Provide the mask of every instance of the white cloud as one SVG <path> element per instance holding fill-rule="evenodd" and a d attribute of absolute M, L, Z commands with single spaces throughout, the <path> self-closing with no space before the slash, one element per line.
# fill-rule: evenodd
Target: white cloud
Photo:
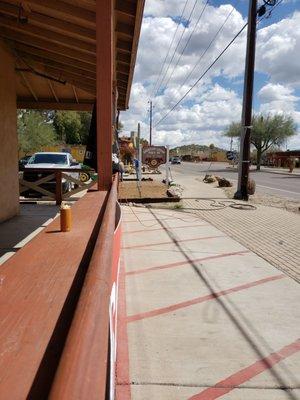
<path fill-rule="evenodd" d="M 176 109 L 154 129 L 154 143 L 161 144 L 167 143 L 172 146 L 189 143 L 211 143 L 226 146 L 227 142 L 221 133 L 227 125 L 241 118 L 242 97 L 236 92 L 240 87 L 244 69 L 246 29 L 242 34 L 209 72 Z M 229 4 L 216 7 L 208 5 L 183 56 L 179 58 L 188 37 L 194 29 L 198 17 L 204 5 L 204 1 L 198 2 L 194 15 L 183 36 L 183 42 L 178 48 L 164 81 L 173 73 L 166 89 L 163 86 L 154 100 L 154 121 L 158 122 L 184 94 L 246 22 L 240 13 Z M 135 130 L 138 122 L 142 122 L 142 135 L 148 137 L 148 101 L 151 96 L 155 83 L 160 81 L 165 73 L 159 74 L 168 49 L 177 26 L 175 21 L 180 15 L 184 4 L 183 0 L 150 0 L 146 4 L 136 68 L 130 103 L 130 110 L 120 116 L 126 131 Z M 262 29 L 258 32 L 257 45 L 256 70 L 268 74 L 270 81 L 258 92 L 262 112 L 274 112 L 281 110 L 292 113 L 293 117 L 300 122 L 297 99 L 291 85 L 300 83 L 300 58 L 295 57 L 296 52 L 300 53 L 300 13 L 296 12 L 290 17 Z M 231 15 L 223 29 L 196 69 L 191 78 L 182 85 L 187 75 L 195 65 L 213 37 L 231 11 Z M 180 35 L 185 28 L 181 23 L 171 53 L 172 55 Z M 220 77 L 227 77 L 227 81 L 222 80 L 222 85 L 214 83 Z M 184 14 L 185 18 L 189 15 L 190 7 Z M 189 2 L 189 7 L 194 3 Z"/>
<path fill-rule="evenodd" d="M 286 86 L 281 85 L 277 84 L 268 83 L 263 87 L 259 90 L 258 96 L 261 102 L 260 111 L 267 114 L 283 113 L 291 116 L 298 125 L 300 125 L 300 113 L 297 109 L 297 104 L 299 103 L 300 99 L 294 94 L 294 90 Z M 300 148 L 300 132 L 295 136 L 289 140 L 289 148 Z"/>
<path fill-rule="evenodd" d="M 258 33 L 258 39 L 256 65 L 256 69 L 269 75 L 271 82 L 289 84 L 300 85 L 300 76 L 299 72 L 300 68 L 300 57 L 297 56 L 300 54 L 300 12 L 295 12 L 291 17 L 283 19 L 279 22 L 262 29 Z"/>

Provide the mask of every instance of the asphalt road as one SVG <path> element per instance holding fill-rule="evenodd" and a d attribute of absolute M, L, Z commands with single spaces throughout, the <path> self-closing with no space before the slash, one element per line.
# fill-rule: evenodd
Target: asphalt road
<path fill-rule="evenodd" d="M 292 175 L 285 175 L 261 171 L 251 170 L 250 177 L 255 180 L 257 193 L 268 194 L 293 200 L 300 200 L 300 176 Z M 205 175 L 206 173 L 215 174 L 230 180 L 235 186 L 237 183 L 238 175 L 236 171 L 228 170 L 228 163 L 214 163 L 212 164 L 208 162 L 200 163 L 192 163 L 184 162 L 180 165 L 171 165 L 171 171 L 173 170 L 184 175 Z"/>

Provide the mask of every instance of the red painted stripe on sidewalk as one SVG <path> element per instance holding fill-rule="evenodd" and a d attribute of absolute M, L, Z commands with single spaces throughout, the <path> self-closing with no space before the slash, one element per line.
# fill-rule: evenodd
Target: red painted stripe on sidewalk
<path fill-rule="evenodd" d="M 207 295 L 195 298 L 194 299 L 179 303 L 169 306 L 157 309 L 143 313 L 132 315 L 127 317 L 127 321 L 128 323 L 144 319 L 149 318 L 168 313 L 197 304 L 199 304 L 223 296 L 236 292 L 237 292 L 256 286 L 269 282 L 285 278 L 287 276 L 280 274 L 255 281 L 241 285 L 225 290 L 219 292 L 215 292 Z"/>
<path fill-rule="evenodd" d="M 161 227 L 152 229 L 148 229 L 145 227 L 144 229 L 132 231 L 127 231 L 121 233 L 125 234 L 129 234 L 142 233 L 146 232 L 145 233 L 156 231 L 171 231 L 175 229 L 194 228 L 194 227 L 209 226 L 209 224 L 205 223 L 207 224 L 198 224 L 190 225 L 175 227 L 171 227 L 163 228 Z"/>
<path fill-rule="evenodd" d="M 117 353 L 116 376 L 116 400 L 131 400 L 131 391 L 129 371 L 129 357 L 128 340 L 126 318 L 126 294 L 125 271 L 125 267 L 122 259 L 120 266 L 119 280 L 118 297 L 118 314 L 117 337 Z"/>
<path fill-rule="evenodd" d="M 142 219 L 143 224 L 145 222 L 155 222 L 153 223 L 158 224 L 157 220 L 154 218 L 152 219 Z M 134 220 L 122 220 L 123 223 L 129 223 L 136 222 L 134 223 L 138 222 L 141 223 L 139 219 L 137 218 Z M 159 221 L 167 221 L 172 220 L 173 222 L 174 218 L 168 217 L 170 218 L 159 219 Z"/>
<path fill-rule="evenodd" d="M 165 242 L 160 242 L 144 244 L 139 245 L 127 246 L 123 247 L 123 249 L 132 249 L 148 247 L 155 246 L 163 245 L 168 244 L 174 244 L 174 242 L 172 241 L 167 241 Z M 216 235 L 218 236 L 200 237 L 196 238 L 188 239 L 177 240 L 177 242 L 186 242 L 191 241 L 206 240 L 218 238 L 223 238 L 228 236 L 222 235 Z"/>
<path fill-rule="evenodd" d="M 152 271 L 166 269 L 190 264 L 193 262 L 197 262 L 216 259 L 232 256 L 241 255 L 249 253 L 252 251 L 246 250 L 242 251 L 227 253 L 220 254 L 212 256 L 208 256 L 200 258 L 192 259 L 189 262 L 188 260 L 162 265 L 154 267 L 145 268 L 140 270 L 135 270 L 127 272 L 126 275 L 135 275 L 144 273 Z"/>
<path fill-rule="evenodd" d="M 266 370 L 271 369 L 275 365 L 281 361 L 291 356 L 300 350 L 300 338 L 294 342 L 282 348 L 277 352 L 272 353 L 268 356 L 239 371 L 225 379 L 217 383 L 214 387 L 206 389 L 200 393 L 193 396 L 188 400 L 214 400 L 221 397 L 226 394 L 233 390 L 240 385 L 245 382 L 260 374 Z"/>

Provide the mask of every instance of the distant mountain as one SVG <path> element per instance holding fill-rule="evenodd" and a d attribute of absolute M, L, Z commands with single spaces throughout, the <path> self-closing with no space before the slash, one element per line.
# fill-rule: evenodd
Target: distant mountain
<path fill-rule="evenodd" d="M 226 152 L 226 150 L 216 147 L 211 147 L 206 145 L 190 144 L 191 145 L 186 145 L 180 146 L 170 149 L 171 154 L 188 155 L 198 155 L 198 153 L 219 152 Z"/>

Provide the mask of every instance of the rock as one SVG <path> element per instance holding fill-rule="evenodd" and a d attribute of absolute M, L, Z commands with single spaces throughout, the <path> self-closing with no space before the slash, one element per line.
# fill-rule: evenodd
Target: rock
<path fill-rule="evenodd" d="M 173 186 L 167 190 L 167 193 L 168 197 L 179 197 L 180 199 L 182 192 L 182 188 L 179 186 Z"/>
<path fill-rule="evenodd" d="M 220 178 L 219 177 L 218 182 L 219 187 L 232 187 L 232 183 L 228 180 L 224 178 Z"/>
<path fill-rule="evenodd" d="M 254 195 L 256 187 L 256 184 L 254 180 L 253 179 L 249 179 L 248 182 L 248 194 L 250 195 Z"/>
<path fill-rule="evenodd" d="M 212 175 L 206 174 L 203 180 L 203 182 L 207 183 L 211 183 L 216 182 L 216 178 Z"/>

